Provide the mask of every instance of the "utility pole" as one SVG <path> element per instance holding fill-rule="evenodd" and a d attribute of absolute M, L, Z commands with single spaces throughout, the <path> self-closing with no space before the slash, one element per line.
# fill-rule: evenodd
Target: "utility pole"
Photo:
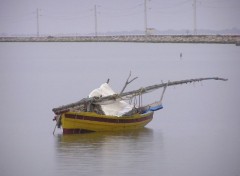
<path fill-rule="evenodd" d="M 147 35 L 147 0 L 144 0 L 144 15 L 145 29 L 145 35 Z"/>
<path fill-rule="evenodd" d="M 37 8 L 36 12 L 37 26 L 37 37 L 39 37 L 39 9 Z"/>
<path fill-rule="evenodd" d="M 97 31 L 98 29 L 97 26 L 98 28 L 97 23 L 98 25 L 97 20 L 97 6 L 95 4 L 94 9 L 95 23 L 95 36 L 98 36 L 98 32 Z"/>
<path fill-rule="evenodd" d="M 197 4 L 196 0 L 193 0 L 193 26 L 194 24 L 193 29 L 194 35 L 198 34 L 197 33 L 197 29 L 196 24 L 197 26 L 196 22 L 197 14 Z"/>

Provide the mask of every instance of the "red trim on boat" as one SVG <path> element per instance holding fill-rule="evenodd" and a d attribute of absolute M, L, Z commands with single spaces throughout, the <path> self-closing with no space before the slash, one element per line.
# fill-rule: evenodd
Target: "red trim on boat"
<path fill-rule="evenodd" d="M 152 113 L 147 116 L 135 119 L 121 119 L 121 117 L 117 118 L 118 119 L 113 119 L 101 117 L 85 116 L 80 115 L 76 114 L 65 114 L 65 118 L 78 119 L 83 120 L 96 121 L 100 122 L 117 123 L 132 123 L 145 121 L 153 118 L 153 113 Z"/>
<path fill-rule="evenodd" d="M 63 134 L 80 134 L 93 132 L 93 131 L 82 129 L 69 129 L 63 128 Z"/>

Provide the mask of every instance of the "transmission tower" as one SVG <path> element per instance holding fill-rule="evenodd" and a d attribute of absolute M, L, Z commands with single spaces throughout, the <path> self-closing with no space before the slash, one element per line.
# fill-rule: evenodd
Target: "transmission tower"
<path fill-rule="evenodd" d="M 197 33 L 197 20 L 196 22 L 197 18 L 197 4 L 196 0 L 193 0 L 193 32 L 195 36 Z"/>
<path fill-rule="evenodd" d="M 147 27 L 148 29 L 147 25 L 148 27 L 147 20 L 147 0 L 144 0 L 144 15 L 145 29 L 145 35 L 147 35 Z"/>
<path fill-rule="evenodd" d="M 95 21 L 95 36 L 98 36 L 98 28 L 97 15 L 97 5 L 94 5 L 94 15 L 95 19 L 94 17 Z"/>
<path fill-rule="evenodd" d="M 37 7 L 36 13 L 37 27 L 37 37 L 39 37 L 39 9 Z"/>

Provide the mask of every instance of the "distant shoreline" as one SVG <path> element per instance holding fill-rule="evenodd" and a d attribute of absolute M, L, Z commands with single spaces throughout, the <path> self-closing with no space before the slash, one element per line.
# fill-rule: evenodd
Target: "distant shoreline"
<path fill-rule="evenodd" d="M 0 37 L 0 42 L 127 42 L 148 43 L 196 43 L 229 44 L 236 44 L 238 47 L 240 44 L 240 35 L 125 35 L 119 36 L 115 35 L 117 36 L 60 36 L 54 37 L 56 36 L 38 37 Z"/>

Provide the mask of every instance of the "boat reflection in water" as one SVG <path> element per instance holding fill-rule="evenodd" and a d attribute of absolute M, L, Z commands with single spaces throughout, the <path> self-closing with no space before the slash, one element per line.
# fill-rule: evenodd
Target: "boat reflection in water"
<path fill-rule="evenodd" d="M 138 130 L 133 130 L 109 132 L 96 132 L 83 134 L 69 135 L 58 135 L 56 142 L 56 158 L 58 174 L 63 175 L 67 174 L 74 175 L 78 174 L 82 175 L 86 174 L 91 175 L 119 175 L 135 173 L 135 174 L 139 172 L 140 175 L 150 173 L 160 167 L 162 151 L 162 135 L 158 133 L 154 135 L 153 129 L 143 128 Z M 155 159 L 157 164 L 153 164 Z"/>

